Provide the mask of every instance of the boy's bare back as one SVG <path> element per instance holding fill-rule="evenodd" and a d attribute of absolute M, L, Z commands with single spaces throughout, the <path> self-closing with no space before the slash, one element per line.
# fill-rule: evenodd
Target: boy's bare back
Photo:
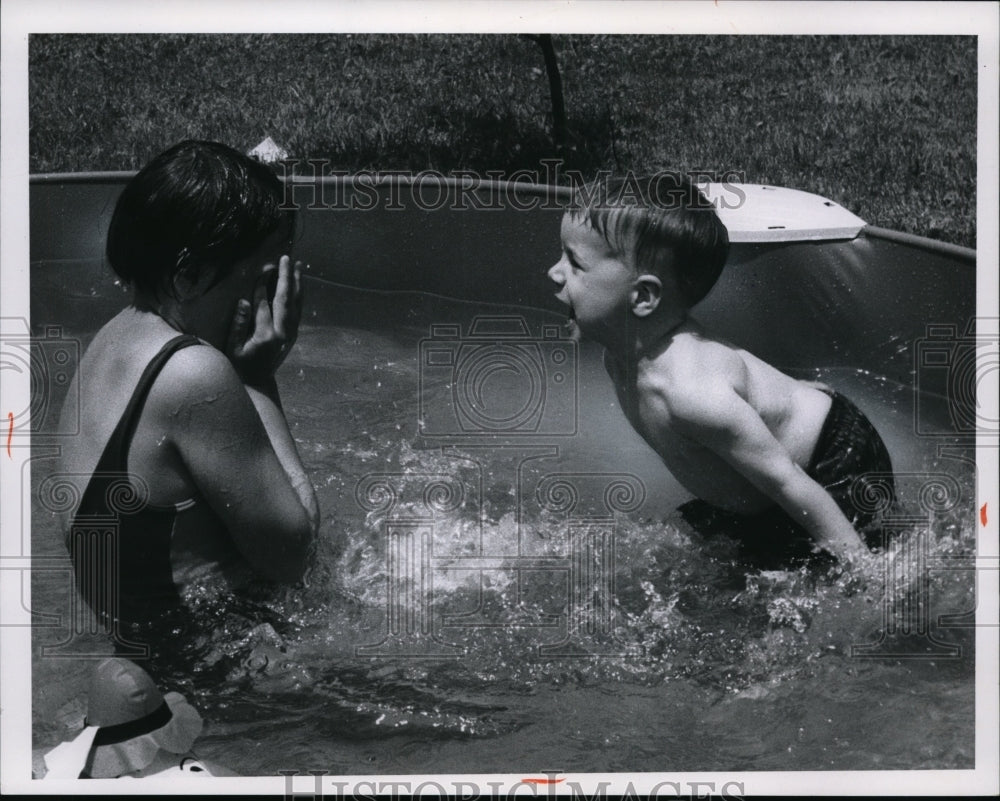
<path fill-rule="evenodd" d="M 743 514 L 759 513 L 774 504 L 769 494 L 760 488 L 778 484 L 789 471 L 807 467 L 831 403 L 830 397 L 815 386 L 791 378 L 746 351 L 710 337 L 692 321 L 676 332 L 654 353 L 638 361 L 633 378 L 627 377 L 621 365 L 608 357 L 605 362 L 628 420 L 660 456 L 678 481 L 695 496 L 724 509 Z"/>

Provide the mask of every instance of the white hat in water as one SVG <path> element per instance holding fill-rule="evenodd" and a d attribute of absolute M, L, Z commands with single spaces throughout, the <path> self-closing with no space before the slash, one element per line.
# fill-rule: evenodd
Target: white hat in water
<path fill-rule="evenodd" d="M 180 694 L 172 692 L 162 695 L 146 672 L 136 664 L 121 658 L 103 660 L 94 670 L 88 696 L 88 710 L 84 730 L 72 743 L 66 743 L 46 755 L 45 759 L 49 772 L 46 778 L 88 776 L 92 778 L 114 778 L 145 769 L 152 764 L 161 750 L 175 754 L 187 753 L 200 733 L 203 725 L 200 715 Z"/>

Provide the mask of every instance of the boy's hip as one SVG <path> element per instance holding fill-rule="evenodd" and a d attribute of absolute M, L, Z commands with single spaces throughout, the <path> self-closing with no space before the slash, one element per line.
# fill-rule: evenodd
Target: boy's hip
<path fill-rule="evenodd" d="M 825 488 L 854 526 L 869 540 L 877 533 L 871 530 L 884 510 L 896 500 L 892 461 L 886 445 L 872 422 L 852 401 L 834 390 L 828 390 L 832 403 L 809 464 L 806 469 L 807 474 Z M 880 543 L 869 541 L 869 548 Z"/>
<path fill-rule="evenodd" d="M 831 396 L 832 402 L 806 472 L 827 491 L 864 539 L 870 549 L 883 545 L 881 530 L 878 526 L 880 512 L 894 501 L 895 492 L 890 455 L 881 437 L 869 419 L 852 401 L 829 387 L 817 386 Z M 697 499 L 682 505 L 679 510 L 683 518 L 696 530 L 705 535 L 727 534 L 739 540 L 745 552 L 771 562 L 824 559 L 823 555 L 814 553 L 809 533 L 776 504 L 761 512 L 748 515 L 730 511 Z"/>

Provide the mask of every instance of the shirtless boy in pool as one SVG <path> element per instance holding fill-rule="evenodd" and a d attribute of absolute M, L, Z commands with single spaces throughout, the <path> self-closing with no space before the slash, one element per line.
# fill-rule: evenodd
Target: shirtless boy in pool
<path fill-rule="evenodd" d="M 127 184 L 117 203 L 108 234 L 107 257 L 113 271 L 133 290 L 132 303 L 99 330 L 82 359 L 70 393 L 79 395 L 82 423 L 79 435 L 66 439 L 63 468 L 66 475 L 80 477 L 80 502 L 64 525 L 80 593 L 105 625 L 154 623 L 178 609 L 189 594 L 211 588 L 235 588 L 258 576 L 278 582 L 296 582 L 308 566 L 317 530 L 318 506 L 281 408 L 274 375 L 295 341 L 301 306 L 300 265 L 288 257 L 295 220 L 281 208 L 283 187 L 267 167 L 222 144 L 190 141 L 180 143 L 155 158 Z M 111 518 L 118 527 L 114 540 L 93 535 Z"/>
<path fill-rule="evenodd" d="M 558 299 L 569 307 L 571 330 L 604 346 L 606 366 L 625 416 L 662 459 L 679 482 L 753 550 L 803 551 L 808 556 L 820 550 L 848 562 L 868 551 L 857 529 L 872 526 L 872 516 L 861 514 L 851 501 L 851 484 L 869 472 L 891 473 L 890 457 L 875 429 L 852 403 L 826 386 L 796 380 L 735 345 L 716 339 L 690 316 L 690 309 L 712 289 L 725 264 L 729 247 L 726 228 L 698 189 L 681 176 L 664 173 L 656 179 L 611 180 L 593 188 L 589 199 L 566 212 L 561 223 L 562 257 L 549 271 Z"/>

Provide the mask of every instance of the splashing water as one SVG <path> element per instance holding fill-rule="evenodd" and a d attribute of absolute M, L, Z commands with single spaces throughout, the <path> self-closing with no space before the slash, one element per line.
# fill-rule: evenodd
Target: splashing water
<path fill-rule="evenodd" d="M 282 376 L 286 412 L 324 512 L 320 553 L 304 587 L 252 597 L 241 607 L 219 608 L 206 601 L 195 612 L 197 635 L 177 644 L 178 664 L 161 675 L 186 693 L 210 723 L 203 755 L 252 775 L 320 768 L 336 773 L 503 772 L 553 763 L 563 770 L 819 769 L 970 766 L 973 752 L 973 628 L 934 626 L 941 614 L 958 615 L 976 607 L 971 572 L 925 567 L 959 565 L 975 550 L 974 505 L 964 500 L 912 527 L 921 549 L 896 547 L 847 572 L 831 566 L 764 570 L 741 564 L 735 542 L 723 536 L 706 539 L 671 510 L 684 498 L 669 488 L 669 477 L 605 403 L 598 361 L 581 350 L 580 431 L 572 438 L 509 441 L 497 436 L 441 441 L 420 436 L 421 343 L 433 322 L 468 318 L 468 307 L 422 296 L 344 295 L 312 296 L 321 313 L 301 334 Z M 972 473 L 959 462 L 917 450 L 900 431 L 901 393 L 868 376 L 843 371 L 819 376 L 866 402 L 888 397 L 872 417 L 901 463 L 953 476 L 965 499 L 972 496 Z M 541 312 L 517 310 L 533 328 L 549 319 Z M 903 503 L 918 506 L 918 499 L 903 481 Z M 368 331 L 365 320 L 396 321 Z M 569 473 L 575 480 L 562 486 L 551 477 Z"/>

